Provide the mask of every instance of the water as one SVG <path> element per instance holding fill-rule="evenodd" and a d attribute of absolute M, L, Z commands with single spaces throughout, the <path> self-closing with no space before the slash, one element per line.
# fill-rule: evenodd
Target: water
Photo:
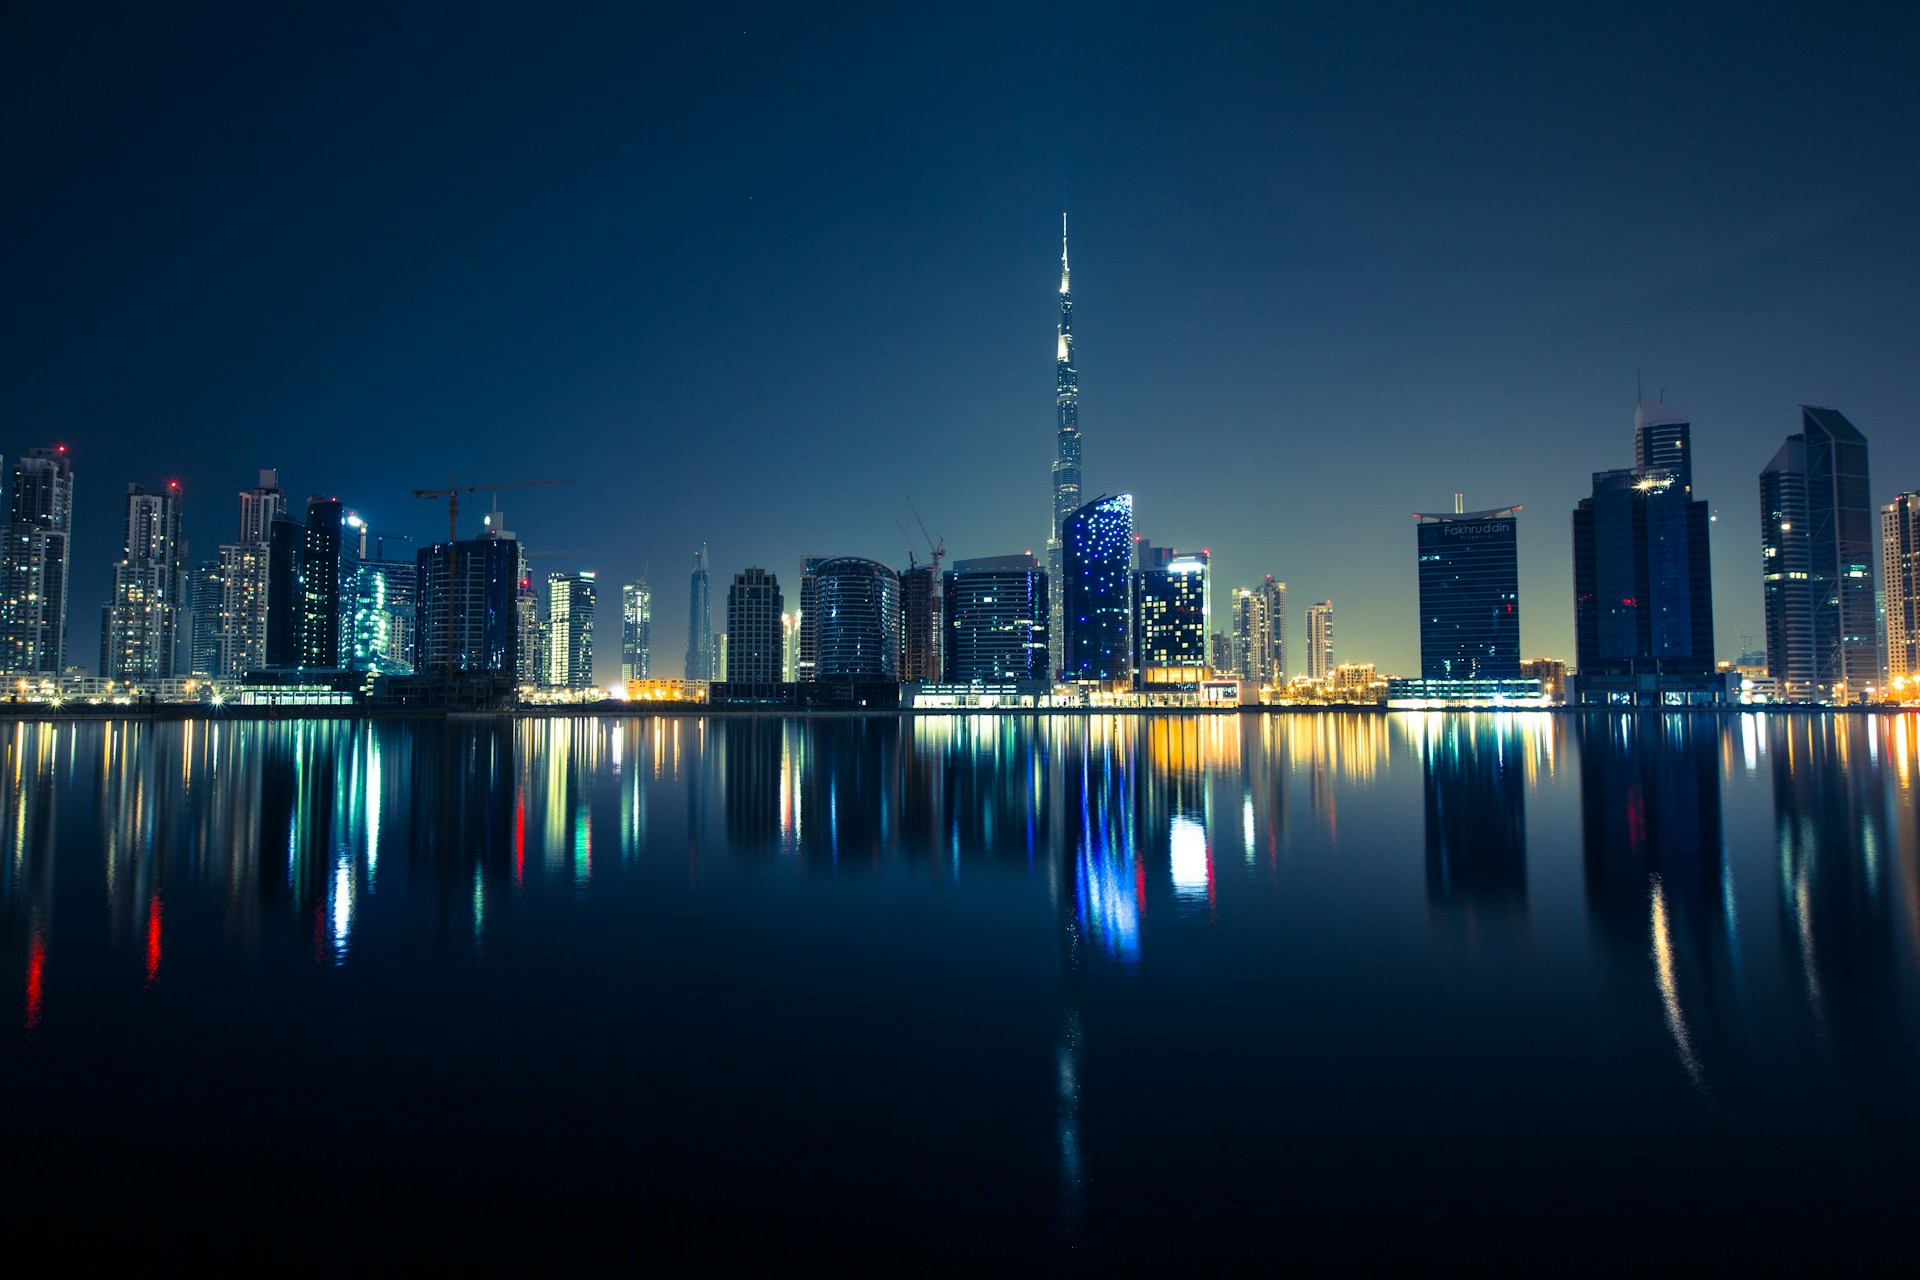
<path fill-rule="evenodd" d="M 15 995 L 0 1050 L 13 1248 L 182 1250 L 237 1259 L 559 1261 L 594 1248 L 641 1260 L 877 1258 L 895 1266 L 1243 1261 L 1361 1266 L 1390 1259 L 1489 1265 L 1864 1258 L 1899 1241 L 1920 1184 L 1920 1002 L 1920 717 L 1793 715 L 1727 717 L 1315 716 L 9 725 L 0 739 L 0 979 Z"/>

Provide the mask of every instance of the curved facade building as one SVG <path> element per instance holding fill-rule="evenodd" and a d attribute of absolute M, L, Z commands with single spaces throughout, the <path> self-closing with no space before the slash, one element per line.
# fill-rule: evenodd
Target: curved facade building
<path fill-rule="evenodd" d="M 1133 550 L 1132 499 L 1130 494 L 1100 497 L 1070 513 L 1062 525 L 1064 642 L 1066 679 L 1078 681 L 1131 681 L 1130 615 L 1130 568 Z"/>
<path fill-rule="evenodd" d="M 897 572 L 882 563 L 855 557 L 839 557 L 818 562 L 812 572 L 814 608 L 817 614 L 817 678 L 857 677 L 898 679 L 900 660 L 900 584 Z"/>

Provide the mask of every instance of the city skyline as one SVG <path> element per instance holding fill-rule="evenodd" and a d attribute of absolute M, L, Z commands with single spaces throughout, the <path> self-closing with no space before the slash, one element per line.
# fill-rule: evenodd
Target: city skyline
<path fill-rule="evenodd" d="M 1418 659 L 1402 520 L 1464 491 L 1470 506 L 1517 501 L 1539 516 L 1520 531 L 1524 655 L 1568 657 L 1574 651 L 1567 513 L 1609 465 L 1641 392 L 1687 410 L 1699 451 L 1693 490 L 1711 505 L 1718 657 L 1762 633 L 1753 480 L 1806 403 L 1839 409 L 1875 444 L 1876 507 L 1920 478 L 1912 374 L 1915 174 L 1888 162 L 1913 111 L 1904 40 L 1837 18 L 1811 46 L 1791 24 L 1618 15 L 1592 23 L 1516 10 L 1515 20 L 1455 25 L 1420 16 L 1378 33 L 1347 16 L 1201 15 L 1190 33 L 1147 32 L 1095 12 L 1075 22 L 1081 57 L 1056 68 L 1045 46 L 960 33 L 936 56 L 913 19 L 875 37 L 903 54 L 851 63 L 829 33 L 768 14 L 643 31 L 620 20 L 530 38 L 477 21 L 442 58 L 390 66 L 346 26 L 236 61 L 227 33 L 135 14 L 122 41 L 36 13 L 17 46 L 61 51 L 16 67 L 17 119 L 46 123 L 21 172 L 37 199 L 8 209 L 9 243 L 32 244 L 1 317 L 4 451 L 68 444 L 76 472 L 67 660 L 88 662 L 118 547 L 113 506 L 126 484 L 180 481 L 189 566 L 231 538 L 231 496 L 261 467 L 279 468 L 290 502 L 336 494 L 383 530 L 439 538 L 438 511 L 407 496 L 419 484 L 566 474 L 573 490 L 523 495 L 516 521 L 531 546 L 588 548 L 576 568 L 622 583 L 706 540 L 720 573 L 759 563 L 784 576 L 820 550 L 907 565 L 896 527 L 909 490 L 957 557 L 1044 553 L 1038 473 L 1057 457 L 1042 350 L 1059 321 L 1052 243 L 1061 210 L 1071 214 L 1090 422 L 1082 492 L 1133 492 L 1143 537 L 1212 550 L 1216 594 L 1275 576 L 1303 600 L 1339 600 L 1342 654 L 1408 673 Z M 510 131 L 482 91 L 502 64 L 559 93 Z M 737 450 L 775 462 L 768 509 L 733 518 L 723 459 Z M 1558 66 L 1522 119 L 1488 66 Z M 1643 91 L 1661 81 L 1642 51 L 1653 35 L 1691 68 L 1683 101 Z M 299 88 L 329 83 L 341 64 L 361 74 L 365 99 L 321 111 Z M 771 102 L 818 150 L 754 141 Z M 654 603 L 660 638 L 682 634 L 686 600 L 664 587 Z M 1623 203 L 1622 193 L 1656 175 L 1684 199 Z M 866 95 L 821 94 L 841 74 L 894 104 L 879 118 Z M 210 128 L 190 164 L 155 165 Z M 637 48 L 658 76 L 638 83 L 624 63 Z M 422 84 L 460 110 L 418 110 Z M 303 149 L 264 145 L 275 128 L 309 140 Z M 610 682 L 619 655 L 603 644 L 595 675 Z M 589 101 L 570 84 L 624 86 Z"/>

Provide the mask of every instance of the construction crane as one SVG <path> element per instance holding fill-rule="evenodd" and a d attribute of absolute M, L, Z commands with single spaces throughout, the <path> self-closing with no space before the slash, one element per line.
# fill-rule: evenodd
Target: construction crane
<path fill-rule="evenodd" d="M 934 579 L 937 585 L 940 580 L 940 563 L 946 554 L 943 535 L 939 540 L 937 546 L 935 539 L 928 531 L 923 519 L 909 495 L 908 503 L 929 546 Z"/>
<path fill-rule="evenodd" d="M 513 488 L 571 484 L 572 480 L 541 480 L 506 482 L 491 484 L 453 485 L 453 477 L 449 475 L 447 487 L 438 489 L 414 489 L 411 495 L 417 499 L 433 499 L 444 498 L 448 499 L 449 523 L 449 543 L 457 541 L 457 518 L 461 494 Z"/>

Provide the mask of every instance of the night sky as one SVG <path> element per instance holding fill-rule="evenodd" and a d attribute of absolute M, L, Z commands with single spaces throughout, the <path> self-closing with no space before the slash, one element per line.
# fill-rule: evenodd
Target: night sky
<path fill-rule="evenodd" d="M 336 494 L 387 533 L 444 538 L 445 506 L 412 500 L 417 485 L 559 477 L 575 485 L 500 495 L 510 521 L 547 570 L 596 569 L 603 583 L 597 669 L 618 673 L 617 585 L 651 565 L 655 672 L 681 670 L 691 552 L 710 543 L 718 631 L 726 580 L 750 563 L 773 569 L 794 608 L 802 554 L 863 554 L 906 566 L 909 494 L 955 558 L 1043 549 L 1049 507 L 1059 214 L 1070 212 L 1087 493 L 1131 490 L 1145 537 L 1214 551 L 1217 628 L 1231 588 L 1270 572 L 1290 584 L 1290 667 L 1304 669 L 1304 606 L 1333 598 L 1338 658 L 1416 671 L 1413 511 L 1520 504 L 1524 652 L 1573 658 L 1569 514 L 1595 470 L 1631 465 L 1635 381 L 1693 415 L 1697 492 L 1712 502 L 1719 654 L 1761 632 L 1756 477 L 1807 402 L 1840 408 L 1871 440 L 1875 503 L 1920 485 L 1920 39 L 1889 7 L 1479 7 L 1360 5 L 1328 13 L 1180 5 L 1151 20 L 1111 5 L 666 11 L 344 5 L 213 8 L 16 3 L 0 18 L 5 286 L 0 292 L 0 453 L 66 442 L 77 481 L 69 661 L 93 667 L 127 482 L 182 482 L 193 560 L 235 536 L 236 493 L 274 466 L 291 497 Z"/>

